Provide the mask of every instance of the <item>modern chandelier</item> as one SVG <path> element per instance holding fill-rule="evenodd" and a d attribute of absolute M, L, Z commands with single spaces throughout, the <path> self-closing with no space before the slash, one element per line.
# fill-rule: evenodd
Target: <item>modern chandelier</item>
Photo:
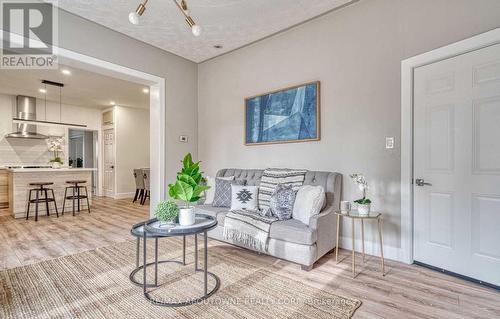
<path fill-rule="evenodd" d="M 201 34 L 201 27 L 194 22 L 193 18 L 189 14 L 189 12 L 186 0 L 173 0 L 173 1 L 185 17 L 186 22 L 191 29 L 193 35 L 197 37 Z M 136 10 L 130 13 L 128 18 L 131 24 L 137 25 L 139 24 L 139 20 L 145 11 L 148 0 L 143 0 L 138 6 Z"/>

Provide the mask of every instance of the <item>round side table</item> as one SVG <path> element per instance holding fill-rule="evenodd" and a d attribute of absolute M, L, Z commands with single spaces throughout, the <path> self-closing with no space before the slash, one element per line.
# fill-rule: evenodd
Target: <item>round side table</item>
<path fill-rule="evenodd" d="M 340 232 L 340 221 L 341 217 L 351 219 L 352 231 L 352 274 L 354 279 L 356 276 L 355 253 L 355 220 L 361 220 L 361 233 L 363 263 L 365 260 L 364 237 L 364 220 L 376 220 L 378 225 L 378 232 L 380 245 L 381 257 L 381 265 L 382 275 L 385 276 L 385 268 L 383 250 L 382 227 L 382 214 L 378 212 L 371 212 L 367 215 L 363 214 L 359 214 L 358 210 L 352 210 L 348 211 L 336 211 L 335 213 L 337 216 L 337 229 L 336 246 L 335 250 L 336 254 L 336 262 L 338 263 L 339 236 Z"/>
<path fill-rule="evenodd" d="M 207 232 L 213 229 L 217 226 L 217 221 L 214 217 L 203 214 L 196 214 L 195 224 L 188 226 L 182 226 L 178 224 L 162 226 L 160 221 L 153 219 L 144 222 L 142 235 L 143 243 L 143 264 L 142 268 L 138 266 L 136 259 L 137 266 L 131 277 L 132 282 L 137 283 L 133 278 L 136 272 L 141 268 L 143 272 L 143 278 L 142 285 L 145 298 L 155 305 L 170 307 L 174 307 L 185 306 L 197 303 L 208 298 L 216 292 L 220 286 L 220 279 L 213 273 L 208 271 L 208 243 Z M 180 302 L 164 302 L 154 299 L 149 293 L 147 287 L 158 287 L 158 264 L 162 263 L 171 262 L 177 263 L 185 265 L 185 236 L 194 235 L 195 239 L 195 255 L 194 272 L 204 272 L 204 295 Z M 178 236 L 183 236 L 183 261 L 170 260 L 158 261 L 158 239 L 165 237 L 175 237 Z M 198 243 L 197 238 L 202 232 L 204 236 L 204 269 L 198 268 Z M 154 262 L 147 263 L 147 239 L 155 238 L 155 248 L 154 250 L 155 258 Z M 147 267 L 154 264 L 155 285 L 147 284 L 146 280 L 147 276 Z M 209 292 L 208 287 L 208 278 L 209 274 L 215 281 L 215 285 Z"/>

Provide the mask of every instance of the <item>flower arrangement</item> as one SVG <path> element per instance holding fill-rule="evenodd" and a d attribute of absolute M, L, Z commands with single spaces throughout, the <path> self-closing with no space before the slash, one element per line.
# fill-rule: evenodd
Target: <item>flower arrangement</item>
<path fill-rule="evenodd" d="M 155 216 L 159 221 L 166 222 L 171 222 L 177 217 L 179 212 L 179 208 L 177 204 L 170 200 L 168 201 L 160 201 L 156 207 L 155 210 Z"/>
<path fill-rule="evenodd" d="M 360 199 L 353 201 L 358 204 L 358 211 L 361 213 L 368 214 L 370 210 L 371 199 L 366 198 L 366 191 L 368 188 L 368 184 L 365 179 L 364 175 L 359 173 L 355 173 L 350 175 L 350 178 L 357 184 L 359 188 L 363 193 L 363 197 Z"/>
<path fill-rule="evenodd" d="M 59 153 L 63 151 L 63 147 L 64 139 L 61 137 L 56 137 L 58 138 L 54 138 L 47 140 L 47 142 L 48 150 L 54 153 L 54 158 L 49 161 L 52 163 L 58 163 L 62 165 L 64 163 L 59 155 Z"/>

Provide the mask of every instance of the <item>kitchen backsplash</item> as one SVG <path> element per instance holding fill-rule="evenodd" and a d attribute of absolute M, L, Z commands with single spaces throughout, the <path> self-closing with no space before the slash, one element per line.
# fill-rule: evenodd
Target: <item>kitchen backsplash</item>
<path fill-rule="evenodd" d="M 23 139 L 10 139 L 0 138 L 0 166 L 13 165 L 19 165 L 34 164 L 47 165 L 54 155 L 48 151 L 46 142 L 45 140 Z"/>

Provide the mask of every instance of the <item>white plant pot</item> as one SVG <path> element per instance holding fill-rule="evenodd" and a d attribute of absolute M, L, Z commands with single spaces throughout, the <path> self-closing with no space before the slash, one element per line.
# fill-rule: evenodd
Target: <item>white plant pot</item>
<path fill-rule="evenodd" d="M 181 208 L 179 211 L 178 220 L 179 218 L 179 224 L 182 226 L 189 226 L 194 224 L 195 222 L 195 213 L 193 209 L 191 208 Z"/>
<path fill-rule="evenodd" d="M 371 204 L 358 204 L 357 207 L 358 213 L 361 215 L 368 215 L 370 212 Z"/>
<path fill-rule="evenodd" d="M 58 162 L 52 162 L 52 168 L 54 169 L 58 169 L 62 167 L 62 164 Z"/>

